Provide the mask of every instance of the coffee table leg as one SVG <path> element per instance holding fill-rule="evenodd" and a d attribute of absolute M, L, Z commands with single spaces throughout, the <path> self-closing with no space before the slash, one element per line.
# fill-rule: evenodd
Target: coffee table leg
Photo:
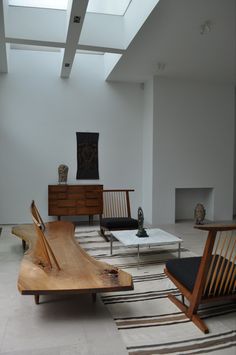
<path fill-rule="evenodd" d="M 112 255 L 113 251 L 113 236 L 111 232 L 110 237 L 110 255 Z"/>
<path fill-rule="evenodd" d="M 138 256 L 137 268 L 139 268 L 140 254 L 139 245 L 137 246 L 138 250 L 137 252 Z"/>
<path fill-rule="evenodd" d="M 178 243 L 178 258 L 180 258 L 181 254 L 181 243 Z"/>

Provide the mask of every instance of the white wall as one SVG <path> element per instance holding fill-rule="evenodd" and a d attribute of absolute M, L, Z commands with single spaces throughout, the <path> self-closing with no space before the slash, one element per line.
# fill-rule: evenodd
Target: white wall
<path fill-rule="evenodd" d="M 143 195 L 142 206 L 144 214 L 146 224 L 152 224 L 152 213 L 153 209 L 152 204 L 153 182 L 153 109 L 154 105 L 153 98 L 153 81 L 152 79 L 145 83 L 144 90 L 143 121 L 143 174 L 143 189 L 144 193 Z"/>
<path fill-rule="evenodd" d="M 107 188 L 116 188 L 127 187 L 136 189 L 132 196 L 132 206 L 135 214 L 141 202 L 142 178 L 141 174 L 142 168 L 142 143 L 142 116 L 141 118 L 143 92 L 139 85 L 127 84 L 113 84 L 104 82 L 103 71 L 103 56 L 95 56 L 81 55 L 76 57 L 75 62 L 70 79 L 60 79 L 59 74 L 61 57 L 60 53 L 40 52 L 28 52 L 12 50 L 10 58 L 10 69 L 9 74 L 0 76 L 0 161 L 1 170 L 0 191 L 0 224 L 11 223 L 22 223 L 30 221 L 28 209 L 31 200 L 35 199 L 43 217 L 47 220 L 47 185 L 57 183 L 57 166 L 62 163 L 69 165 L 68 183 L 101 183 Z M 77 131 L 99 132 L 99 164 L 100 180 L 86 181 L 76 180 L 76 135 Z"/>
<path fill-rule="evenodd" d="M 234 147 L 234 196 L 233 209 L 233 213 L 235 217 L 236 215 L 236 87 L 235 89 L 235 99 L 234 106 L 235 122 L 235 139 L 234 144 L 235 142 Z"/>
<path fill-rule="evenodd" d="M 156 189 L 153 193 L 153 198 L 156 205 L 153 211 L 155 223 L 175 223 L 175 188 L 195 188 L 214 187 L 214 209 L 213 216 L 214 220 L 231 219 L 233 210 L 234 136 L 234 85 L 220 85 L 161 78 L 156 77 L 154 81 L 154 99 L 156 108 L 154 112 L 154 126 L 157 145 L 154 149 L 154 158 L 156 165 L 153 169 L 154 179 L 153 183 Z"/>

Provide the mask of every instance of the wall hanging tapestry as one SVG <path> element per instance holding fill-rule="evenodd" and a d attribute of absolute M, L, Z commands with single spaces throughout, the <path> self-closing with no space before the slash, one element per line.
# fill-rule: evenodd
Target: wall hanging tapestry
<path fill-rule="evenodd" d="M 98 164 L 98 143 L 99 133 L 87 133 L 76 132 L 77 142 L 77 172 L 76 179 L 99 179 Z"/>

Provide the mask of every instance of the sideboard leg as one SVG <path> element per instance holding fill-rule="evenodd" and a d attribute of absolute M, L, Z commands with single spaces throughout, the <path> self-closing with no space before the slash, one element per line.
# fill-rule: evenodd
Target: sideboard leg
<path fill-rule="evenodd" d="M 93 215 L 89 215 L 89 225 L 93 225 Z"/>
<path fill-rule="evenodd" d="M 34 294 L 35 304 L 37 304 L 38 306 L 39 302 L 39 294 L 35 295 Z"/>

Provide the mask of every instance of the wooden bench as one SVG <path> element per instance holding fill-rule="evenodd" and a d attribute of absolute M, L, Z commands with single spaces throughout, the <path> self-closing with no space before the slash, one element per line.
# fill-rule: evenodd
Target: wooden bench
<path fill-rule="evenodd" d="M 108 292 L 129 290 L 133 290 L 133 283 L 131 275 L 108 264 L 97 260 L 86 253 L 74 238 L 74 224 L 64 221 L 57 221 L 44 224 L 45 230 L 40 229 L 37 223 L 25 225 L 20 225 L 12 228 L 12 233 L 26 241 L 29 247 L 24 256 L 20 268 L 18 283 L 18 288 L 22 295 L 35 295 L 35 304 L 39 304 L 39 295 L 56 294 L 62 294 L 91 293 L 95 301 L 97 292 Z"/>

